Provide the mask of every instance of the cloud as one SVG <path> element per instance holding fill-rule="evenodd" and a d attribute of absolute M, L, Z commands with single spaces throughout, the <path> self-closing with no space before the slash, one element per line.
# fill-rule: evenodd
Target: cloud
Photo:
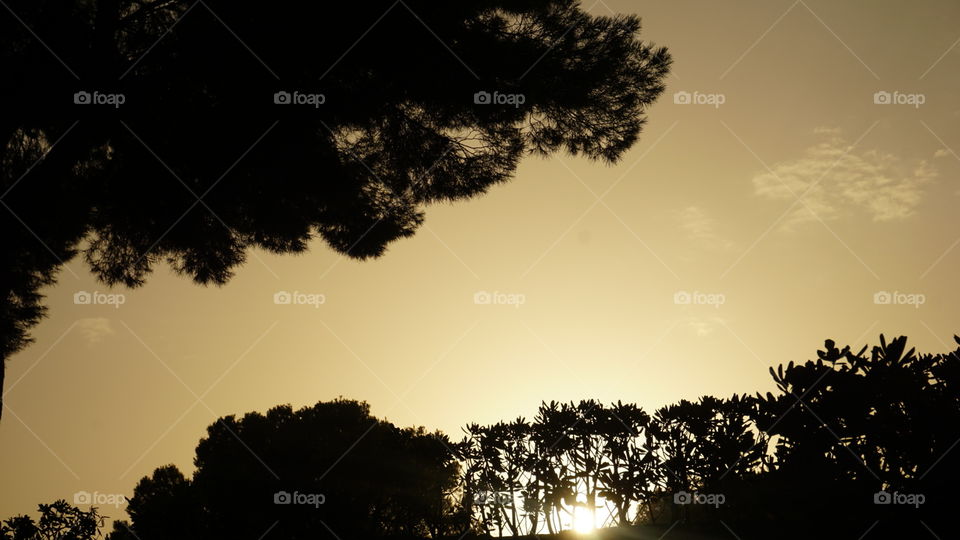
<path fill-rule="evenodd" d="M 914 214 L 922 199 L 924 186 L 936 178 L 939 172 L 923 160 L 909 163 L 895 155 L 873 150 L 858 153 L 835 129 L 819 128 L 814 132 L 826 137 L 821 143 L 807 149 L 800 159 L 778 163 L 769 171 L 757 174 L 752 180 L 756 195 L 765 199 L 795 201 L 798 196 L 802 199 L 784 219 L 783 228 L 791 229 L 800 224 L 821 219 L 825 221 L 864 213 L 876 222 L 903 220 Z"/>
<path fill-rule="evenodd" d="M 105 337 L 116 334 L 109 319 L 101 317 L 98 318 L 84 318 L 77 321 L 77 326 L 82 336 L 88 345 L 100 343 Z"/>
<path fill-rule="evenodd" d="M 934 156 L 936 158 L 945 157 L 950 155 L 950 151 L 949 151 L 945 149 L 939 149 L 935 151 Z"/>
<path fill-rule="evenodd" d="M 694 241 L 715 249 L 728 249 L 732 247 L 732 242 L 718 235 L 716 231 L 716 220 L 711 217 L 701 208 L 697 206 L 690 206 L 677 212 L 676 217 L 681 229 L 686 232 L 688 238 Z"/>
<path fill-rule="evenodd" d="M 842 131 L 839 127 L 819 126 L 812 131 L 816 134 L 826 134 L 838 136 L 841 135 Z"/>

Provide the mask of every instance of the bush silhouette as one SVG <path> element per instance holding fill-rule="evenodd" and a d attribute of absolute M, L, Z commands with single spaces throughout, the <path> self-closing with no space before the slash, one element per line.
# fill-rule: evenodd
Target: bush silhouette
<path fill-rule="evenodd" d="M 0 523 L 0 539 L 5 540 L 93 540 L 101 537 L 100 530 L 104 523 L 105 518 L 99 514 L 95 507 L 86 512 L 62 500 L 58 500 L 53 503 L 37 505 L 41 516 L 35 521 L 32 517 L 22 515 L 13 517 Z"/>

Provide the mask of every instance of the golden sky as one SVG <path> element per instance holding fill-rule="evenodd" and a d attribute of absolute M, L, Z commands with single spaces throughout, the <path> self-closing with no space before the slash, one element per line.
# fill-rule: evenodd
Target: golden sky
<path fill-rule="evenodd" d="M 637 403 L 649 410 L 683 398 L 771 390 L 767 366 L 810 359 L 826 337 L 854 347 L 876 343 L 878 334 L 905 335 L 923 352 L 952 350 L 960 295 L 955 283 L 960 263 L 956 210 L 960 187 L 960 5 L 952 0 L 907 2 L 797 0 L 717 2 L 585 0 L 591 14 L 638 13 L 644 18 L 644 38 L 669 47 L 675 60 L 667 91 L 652 110 L 643 138 L 615 167 L 563 156 L 525 161 L 514 180 L 473 201 L 428 208 L 426 224 L 415 237 L 392 244 L 384 258 L 363 263 L 344 259 L 317 241 L 307 256 L 255 254 L 224 288 L 201 288 L 160 266 L 144 288 L 110 290 L 97 283 L 81 261 L 73 261 L 47 293 L 50 316 L 34 332 L 37 342 L 8 362 L 4 418 L 0 426 L 0 517 L 5 518 L 79 491 L 131 494 L 137 480 L 162 464 L 173 463 L 189 474 L 196 443 L 214 418 L 290 403 L 296 408 L 341 396 L 369 401 L 374 414 L 402 425 L 424 425 L 459 437 L 461 425 L 532 416 L 540 401 L 590 398 Z M 122 294 L 123 305 L 76 304 L 77 292 Z M 274 294 L 297 291 L 299 304 L 275 304 Z M 124 518 L 123 509 L 107 506 L 103 514 Z"/>

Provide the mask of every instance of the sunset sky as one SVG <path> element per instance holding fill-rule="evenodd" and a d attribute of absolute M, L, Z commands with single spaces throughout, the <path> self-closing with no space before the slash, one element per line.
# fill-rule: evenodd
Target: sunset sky
<path fill-rule="evenodd" d="M 87 492 L 131 494 L 138 479 L 169 462 L 190 474 L 195 444 L 218 416 L 264 410 L 286 402 L 297 408 L 340 396 L 369 401 L 373 414 L 402 426 L 422 425 L 460 438 L 462 425 L 532 416 L 541 400 L 633 401 L 649 411 L 678 400 L 772 390 L 768 366 L 813 358 L 827 337 L 857 349 L 885 335 L 905 335 L 923 353 L 953 350 L 959 304 L 960 230 L 956 228 L 960 181 L 960 4 L 951 0 L 907 2 L 797 0 L 717 2 L 584 1 L 591 14 L 636 13 L 643 17 L 643 38 L 668 47 L 675 61 L 666 92 L 652 108 L 641 140 L 615 167 L 567 156 L 526 159 L 513 180 L 472 201 L 427 208 L 426 223 L 413 238 L 395 242 L 381 259 L 359 262 L 343 258 L 317 240 L 304 256 L 276 256 L 256 251 L 227 286 L 202 288 L 161 266 L 140 290 L 106 289 L 78 257 L 46 291 L 50 314 L 33 332 L 37 342 L 9 360 L 0 435 L 0 517 L 35 511 L 36 504 Z M 123 305 L 77 304 L 74 295 L 81 293 L 122 294 Z M 317 303 L 274 303 L 283 291 Z M 124 518 L 123 506 L 102 508 L 110 518 Z"/>

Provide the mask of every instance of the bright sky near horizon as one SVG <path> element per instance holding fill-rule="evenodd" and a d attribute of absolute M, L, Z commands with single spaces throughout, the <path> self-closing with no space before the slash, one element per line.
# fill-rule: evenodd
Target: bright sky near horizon
<path fill-rule="evenodd" d="M 877 343 L 879 334 L 907 335 L 920 352 L 952 351 L 958 327 L 960 240 L 956 210 L 960 187 L 960 4 L 950 1 L 745 0 L 740 2 L 585 0 L 591 14 L 636 13 L 644 18 L 643 38 L 669 47 L 675 60 L 667 91 L 651 109 L 642 140 L 614 167 L 562 155 L 526 159 L 513 180 L 472 201 L 431 207 L 417 236 L 397 242 L 378 261 L 347 261 L 317 241 L 306 256 L 254 254 L 225 288 L 202 288 L 160 266 L 143 288 L 110 290 L 97 283 L 80 259 L 72 261 L 47 291 L 50 314 L 33 332 L 37 342 L 9 360 L 0 433 L 0 518 L 35 511 L 36 504 L 87 492 L 131 494 L 136 481 L 168 462 L 191 474 L 194 447 L 215 418 L 290 403 L 296 408 L 341 396 L 369 401 L 374 414 L 400 425 L 421 425 L 459 437 L 461 425 L 532 416 L 540 401 L 592 398 L 636 403 L 648 410 L 685 398 L 772 390 L 768 366 L 813 358 L 827 337 L 854 348 Z M 75 303 L 86 292 L 100 302 L 122 293 L 123 305 Z M 123 508 L 107 507 L 103 514 L 124 518 Z"/>

